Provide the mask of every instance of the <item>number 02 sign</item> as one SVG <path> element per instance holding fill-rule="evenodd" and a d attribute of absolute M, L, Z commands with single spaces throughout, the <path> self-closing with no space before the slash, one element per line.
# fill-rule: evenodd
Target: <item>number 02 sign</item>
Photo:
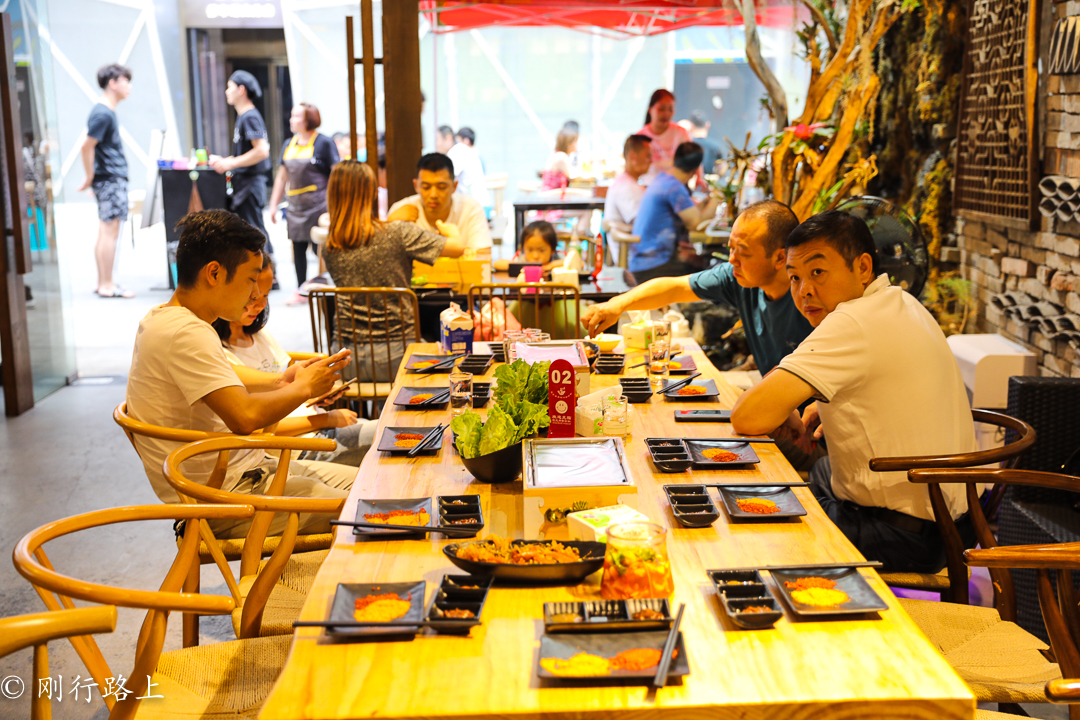
<path fill-rule="evenodd" d="M 551 363 L 549 370 L 549 408 L 550 424 L 548 438 L 572 438 L 575 434 L 575 372 L 569 361 L 562 359 L 557 359 Z"/>

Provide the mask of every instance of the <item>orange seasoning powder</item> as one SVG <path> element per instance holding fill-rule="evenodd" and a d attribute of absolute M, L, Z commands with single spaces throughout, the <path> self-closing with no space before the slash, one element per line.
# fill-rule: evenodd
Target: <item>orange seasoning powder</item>
<path fill-rule="evenodd" d="M 793 581 L 785 581 L 785 585 L 791 592 L 791 596 L 794 601 L 803 604 L 818 607 L 830 607 L 845 603 L 850 599 L 848 595 L 842 591 L 835 589 L 836 582 L 825 578 L 817 577 L 807 577 Z"/>
<path fill-rule="evenodd" d="M 740 458 L 739 454 L 717 448 L 710 448 L 703 451 L 702 453 L 704 457 L 712 461 L 721 462 L 730 462 L 738 460 Z"/>
<path fill-rule="evenodd" d="M 661 650 L 654 648 L 636 648 L 626 650 L 618 654 L 610 660 L 613 669 L 619 669 L 631 671 L 643 670 L 657 666 L 661 657 Z"/>
<path fill-rule="evenodd" d="M 423 439 L 424 435 L 416 433 L 399 433 L 395 435 L 394 447 L 411 448 L 416 446 Z"/>
<path fill-rule="evenodd" d="M 427 526 L 430 518 L 428 513 L 424 508 L 418 511 L 404 510 L 396 510 L 385 513 L 363 514 L 366 522 L 378 524 L 388 524 L 418 526 Z"/>
<path fill-rule="evenodd" d="M 417 394 L 410 398 L 409 404 L 418 404 L 433 397 L 433 394 L 429 393 L 424 394 Z"/>
<path fill-rule="evenodd" d="M 762 514 L 770 514 L 778 512 L 780 510 L 777 504 L 773 501 L 761 498 L 750 498 L 746 499 L 737 499 L 736 503 L 740 510 L 751 513 Z"/>
<path fill-rule="evenodd" d="M 371 595 L 355 600 L 354 620 L 364 622 L 388 622 L 398 619 L 407 613 L 411 606 L 411 595 L 404 599 L 392 593 L 377 595 Z"/>
<path fill-rule="evenodd" d="M 708 391 L 703 387 L 694 385 L 691 385 L 677 389 L 676 394 L 682 396 L 691 396 L 704 395 Z"/>

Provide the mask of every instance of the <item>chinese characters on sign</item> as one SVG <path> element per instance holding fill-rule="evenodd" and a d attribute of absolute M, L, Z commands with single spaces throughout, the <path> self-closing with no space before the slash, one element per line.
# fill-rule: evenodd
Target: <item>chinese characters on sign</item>
<path fill-rule="evenodd" d="M 104 688 L 98 688 L 102 699 L 113 697 L 118 701 L 123 701 L 133 694 L 126 686 L 127 679 L 121 674 L 114 678 L 106 678 Z M 46 697 L 62 703 L 64 697 L 64 689 L 63 676 L 59 674 L 56 678 L 48 677 L 39 679 L 38 697 Z M 78 702 L 80 698 L 85 697 L 85 702 L 90 703 L 92 699 L 92 689 L 98 687 L 98 683 L 89 678 L 84 679 L 80 676 L 76 676 L 69 684 L 68 694 L 73 702 Z M 165 696 L 149 694 L 152 688 L 156 687 L 159 683 L 152 683 L 147 675 L 147 689 L 146 694 L 135 698 L 140 700 L 158 698 Z"/>

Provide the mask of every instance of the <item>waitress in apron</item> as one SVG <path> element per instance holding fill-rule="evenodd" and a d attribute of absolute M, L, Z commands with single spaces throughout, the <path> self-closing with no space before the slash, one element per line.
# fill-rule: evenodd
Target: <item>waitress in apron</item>
<path fill-rule="evenodd" d="M 276 210 L 283 197 L 287 198 L 286 219 L 289 239 L 293 242 L 293 254 L 298 288 L 307 280 L 307 247 L 311 244 L 310 233 L 321 215 L 327 211 L 326 188 L 332 168 L 340 159 L 334 141 L 316 131 L 321 123 L 320 111 L 312 104 L 302 103 L 293 108 L 290 115 L 290 129 L 294 134 L 283 150 L 269 205 L 276 211 L 271 216 L 274 223 L 278 222 Z M 290 300 L 289 304 L 303 303 L 298 291 Z"/>

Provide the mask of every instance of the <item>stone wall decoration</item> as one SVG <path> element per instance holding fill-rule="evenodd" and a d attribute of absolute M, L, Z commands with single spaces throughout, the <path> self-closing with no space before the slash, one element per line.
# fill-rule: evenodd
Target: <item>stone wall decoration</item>
<path fill-rule="evenodd" d="M 1051 45 L 1049 53 L 1049 75 L 1066 75 L 1080 73 L 1080 15 L 1059 19 L 1056 23 L 1052 34 Z"/>
<path fill-rule="evenodd" d="M 1040 215 L 1036 207 L 1039 195 L 1034 185 L 1038 175 L 1035 115 L 1038 53 L 1038 0 L 972 0 L 969 23 L 960 113 L 954 207 L 957 214 L 972 219 L 1026 229 L 1037 229 Z"/>

